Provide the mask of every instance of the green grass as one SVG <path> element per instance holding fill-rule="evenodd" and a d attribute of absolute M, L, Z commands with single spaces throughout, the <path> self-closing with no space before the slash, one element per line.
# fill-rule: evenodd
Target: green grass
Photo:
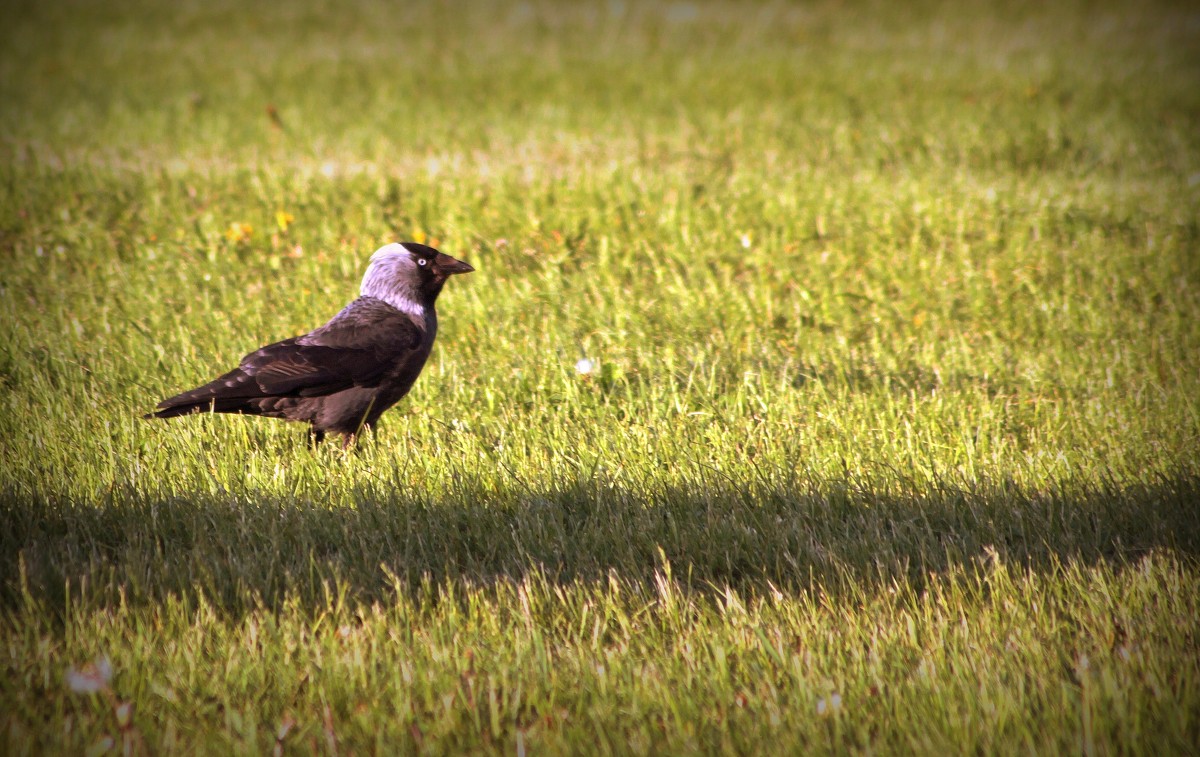
<path fill-rule="evenodd" d="M 1026 5 L 732 4 L 323 4 L 241 9 L 232 3 L 22 4 L 6 9 L 0 52 L 0 752 L 158 752 L 689 753 L 1189 753 L 1200 732 L 1200 53 L 1198 16 L 1181 4 Z M 308 449 L 302 427 L 234 416 L 141 421 L 159 398 L 206 380 L 258 345 L 315 327 L 353 297 L 368 254 L 383 242 L 425 236 L 478 269 L 446 286 L 436 351 L 414 391 L 358 450 Z M 70 690 L 71 675 L 107 659 L 113 677 L 94 694 Z M 235 223 L 254 228 L 245 242 L 226 235 Z M 600 368 L 584 377 L 574 367 L 586 355 Z"/>

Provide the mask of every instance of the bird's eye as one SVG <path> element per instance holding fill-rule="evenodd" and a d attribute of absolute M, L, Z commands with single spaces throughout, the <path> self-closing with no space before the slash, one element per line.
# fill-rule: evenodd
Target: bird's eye
<path fill-rule="evenodd" d="M 418 258 L 417 263 L 418 261 L 418 265 L 423 266 L 427 265 L 428 261 L 427 259 L 423 258 Z"/>

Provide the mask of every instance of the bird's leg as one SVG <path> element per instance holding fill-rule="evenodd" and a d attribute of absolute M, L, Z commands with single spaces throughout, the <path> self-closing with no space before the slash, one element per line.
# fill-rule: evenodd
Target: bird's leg
<path fill-rule="evenodd" d="M 372 422 L 368 420 L 375 402 L 376 397 L 372 396 L 363 415 L 358 424 L 358 426 L 353 434 L 347 434 L 343 444 L 344 448 L 348 448 L 354 441 L 357 436 L 363 431 L 364 427 L 369 429 L 373 426 Z"/>
<path fill-rule="evenodd" d="M 367 435 L 368 431 L 373 444 L 374 443 L 376 426 L 375 423 L 362 423 L 357 432 L 343 435 L 342 450 L 349 450 L 352 448 L 357 452 L 362 449 L 360 443 Z"/>
<path fill-rule="evenodd" d="M 311 449 L 315 449 L 323 442 L 325 435 L 324 431 L 311 426 L 308 435 L 309 446 Z"/>

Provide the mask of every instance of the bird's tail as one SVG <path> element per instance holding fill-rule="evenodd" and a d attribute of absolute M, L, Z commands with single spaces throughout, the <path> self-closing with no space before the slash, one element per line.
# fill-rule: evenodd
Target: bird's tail
<path fill-rule="evenodd" d="M 187 400 L 187 393 L 160 402 L 155 411 L 142 416 L 146 419 L 166 419 L 190 414 L 211 412 L 222 413 L 243 413 L 253 410 L 245 398 L 225 399 L 208 397 L 200 400 Z"/>
<path fill-rule="evenodd" d="M 143 418 L 171 418 L 189 414 L 206 412 L 229 413 L 238 413 L 252 411 L 251 402 L 254 397 L 248 395 L 245 382 L 237 381 L 243 374 L 238 368 L 209 383 L 166 399 L 158 403 L 154 412 L 146 414 Z"/>

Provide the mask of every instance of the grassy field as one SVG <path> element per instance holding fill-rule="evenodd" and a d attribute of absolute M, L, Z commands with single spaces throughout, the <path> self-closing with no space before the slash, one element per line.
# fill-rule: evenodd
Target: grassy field
<path fill-rule="evenodd" d="M 1194 753 L 1200 737 L 1200 18 L 1183 3 L 923 4 L 841 3 L 339 4 L 315 1 L 249 8 L 218 2 L 6 4 L 0 40 L 0 753 L 205 753 Z M 212 377 L 261 344 L 312 329 L 353 297 L 370 251 L 395 239 L 425 239 L 478 268 L 442 293 L 439 344 L 415 390 L 356 451 L 307 447 L 302 427 L 231 416 L 142 421 L 158 399 Z"/>

